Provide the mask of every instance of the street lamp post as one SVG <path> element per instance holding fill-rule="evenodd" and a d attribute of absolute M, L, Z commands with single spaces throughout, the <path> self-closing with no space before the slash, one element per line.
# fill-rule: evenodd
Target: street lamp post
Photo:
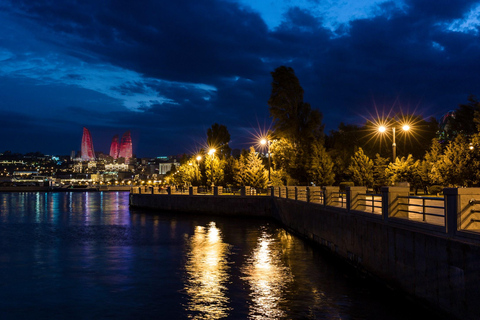
<path fill-rule="evenodd" d="M 265 145 L 267 146 L 268 164 L 268 185 L 272 184 L 271 183 L 271 168 L 270 151 L 270 142 L 269 140 L 264 138 L 259 142 L 263 145 Z"/>
<path fill-rule="evenodd" d="M 199 164 L 202 158 L 201 154 L 196 156 L 197 163 L 196 178 L 199 184 L 200 184 L 201 177 L 200 166 Z"/>
<path fill-rule="evenodd" d="M 212 148 L 211 148 L 208 153 L 211 157 L 211 162 L 212 178 L 212 189 L 214 186 L 214 165 L 213 161 L 214 159 L 214 155 L 216 151 L 216 149 Z"/>
<path fill-rule="evenodd" d="M 392 143 L 393 155 L 392 162 L 395 162 L 396 158 L 396 128 L 394 125 L 392 128 L 392 134 L 393 132 L 392 139 Z M 410 130 L 410 126 L 406 124 L 401 128 L 405 131 L 409 131 Z M 386 127 L 382 125 L 383 126 L 380 126 L 378 130 L 383 133 L 384 132 L 385 132 L 387 128 Z"/>

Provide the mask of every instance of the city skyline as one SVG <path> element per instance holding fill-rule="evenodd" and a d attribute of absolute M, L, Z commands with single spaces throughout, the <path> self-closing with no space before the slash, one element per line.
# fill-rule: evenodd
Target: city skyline
<path fill-rule="evenodd" d="M 267 103 L 271 90 L 271 72 L 283 64 L 293 68 L 305 92 L 305 101 L 321 112 L 327 133 L 337 128 L 340 122 L 362 125 L 366 119 L 391 110 L 401 110 L 438 118 L 467 100 L 469 95 L 479 95 L 477 74 L 480 70 L 478 29 L 479 1 L 442 1 L 434 6 L 426 0 L 387 1 L 383 0 L 347 1 L 338 4 L 311 0 L 279 1 L 219 0 L 169 2 L 145 1 L 140 5 L 129 1 L 72 3 L 63 1 L 0 1 L 0 16 L 5 30 L 0 37 L 0 108 L 2 115 L 0 134 L 8 138 L 0 143 L 0 152 L 7 150 L 21 153 L 37 151 L 47 154 L 69 154 L 73 146 L 77 146 L 82 128 L 87 127 L 96 138 L 95 147 L 108 153 L 112 136 L 130 128 L 134 155 L 144 157 L 195 152 L 206 143 L 206 131 L 215 123 L 225 125 L 231 133 L 231 148 L 249 148 L 254 132 L 271 126 Z"/>

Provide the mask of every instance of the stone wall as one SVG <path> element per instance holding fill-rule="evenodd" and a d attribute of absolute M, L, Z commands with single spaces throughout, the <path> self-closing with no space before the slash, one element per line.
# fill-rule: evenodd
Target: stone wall
<path fill-rule="evenodd" d="M 153 209 L 193 213 L 199 213 L 229 215 L 255 216 L 264 217 L 271 217 L 272 207 L 272 198 L 263 196 L 228 196 L 224 195 L 220 196 L 193 195 L 189 196 L 183 195 L 160 195 L 138 194 L 130 194 L 130 204 L 134 206 Z"/>

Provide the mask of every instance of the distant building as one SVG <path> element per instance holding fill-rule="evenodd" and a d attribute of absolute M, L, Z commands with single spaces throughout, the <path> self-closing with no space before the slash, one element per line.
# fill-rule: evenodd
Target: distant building
<path fill-rule="evenodd" d="M 118 134 L 113 137 L 110 148 L 110 152 L 109 154 L 113 159 L 117 159 L 119 155 L 120 149 L 119 141 L 119 137 Z"/>
<path fill-rule="evenodd" d="M 173 169 L 176 169 L 180 164 L 178 161 L 177 163 L 175 158 L 173 161 L 174 162 L 168 162 L 160 163 L 159 166 L 159 172 L 157 172 L 161 175 L 164 175 Z"/>
<path fill-rule="evenodd" d="M 88 129 L 84 127 L 83 130 L 82 142 L 81 147 L 81 156 L 82 160 L 87 160 L 87 161 L 91 160 L 95 160 L 95 155 L 93 146 L 93 142 L 91 136 L 91 135 Z"/>
<path fill-rule="evenodd" d="M 118 157 L 122 157 L 124 158 L 127 163 L 129 161 L 127 159 L 131 159 L 133 157 L 132 146 L 132 142 L 131 138 L 130 131 L 128 131 L 123 134 L 121 141 L 119 153 Z"/>

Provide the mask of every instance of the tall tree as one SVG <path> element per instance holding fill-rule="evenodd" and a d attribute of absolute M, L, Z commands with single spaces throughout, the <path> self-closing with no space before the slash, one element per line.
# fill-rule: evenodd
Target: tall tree
<path fill-rule="evenodd" d="M 233 165 L 234 176 L 233 176 L 235 184 L 238 186 L 245 186 L 246 184 L 246 178 L 245 171 L 246 169 L 245 158 L 243 154 L 241 154 L 238 159 L 234 159 L 234 167 Z"/>
<path fill-rule="evenodd" d="M 438 140 L 439 139 L 432 139 L 430 149 L 425 155 L 424 160 L 424 164 L 427 175 L 429 185 L 438 184 L 442 184 L 443 179 L 438 167 L 441 160 L 442 160 L 443 154 L 442 146 Z"/>
<path fill-rule="evenodd" d="M 250 147 L 250 151 L 246 159 L 245 168 L 245 184 L 255 188 L 265 188 L 267 184 L 267 173 L 260 157 L 255 151 L 253 147 Z"/>
<path fill-rule="evenodd" d="M 303 101 L 304 92 L 302 87 L 292 68 L 281 66 L 271 73 L 273 79 L 272 84 L 272 91 L 268 102 L 271 117 L 273 118 L 275 134 L 279 139 L 285 139 L 292 146 L 291 151 L 289 165 L 284 168 L 288 175 L 292 178 L 304 184 L 308 183 L 308 176 L 307 172 L 308 162 L 308 154 L 311 152 L 312 144 L 323 136 L 322 114 L 317 110 L 311 108 L 310 104 Z"/>
<path fill-rule="evenodd" d="M 212 127 L 207 130 L 207 142 L 208 146 L 217 149 L 219 155 L 220 155 L 224 158 L 228 157 L 231 153 L 231 149 L 228 145 L 230 141 L 230 135 L 226 126 L 215 123 Z"/>
<path fill-rule="evenodd" d="M 386 175 L 386 169 L 388 166 L 389 159 L 387 158 L 382 157 L 377 152 L 375 159 L 373 160 L 374 162 L 374 174 L 373 172 L 374 180 L 374 185 L 375 193 L 379 192 L 381 187 L 389 185 L 389 181 Z"/>
<path fill-rule="evenodd" d="M 364 145 L 363 141 L 365 133 L 361 128 L 356 125 L 346 125 L 341 122 L 337 130 L 333 130 L 325 137 L 325 146 L 328 152 L 334 161 L 335 164 L 334 169 L 336 181 L 337 183 L 349 180 L 348 170 L 347 169 L 350 163 L 352 157 L 358 148 L 360 146 Z M 367 153 L 365 147 L 363 152 Z"/>
<path fill-rule="evenodd" d="M 478 171 L 479 169 L 476 164 L 477 162 L 478 152 L 475 148 L 471 149 L 467 138 L 462 135 L 458 135 L 453 142 L 451 140 L 445 148 L 444 154 L 440 161 L 437 163 L 437 167 L 444 186 L 453 186 L 455 187 L 470 186 L 474 185 L 478 183 Z"/>
<path fill-rule="evenodd" d="M 206 155 L 204 162 L 205 164 L 205 176 L 206 174 L 207 185 L 221 185 L 224 181 L 224 174 L 225 160 L 215 155 Z"/>
<path fill-rule="evenodd" d="M 469 102 L 465 104 L 460 104 L 458 108 L 456 109 L 453 124 L 453 130 L 458 134 L 466 136 L 470 136 L 478 132 L 477 124 L 476 119 L 479 120 L 478 118 L 480 111 L 480 103 L 474 95 L 470 95 L 468 99 Z"/>
<path fill-rule="evenodd" d="M 274 121 L 274 128 L 277 135 L 291 140 L 295 146 L 300 145 L 306 141 L 310 141 L 322 137 L 323 134 L 322 115 L 319 111 L 311 108 L 310 104 L 303 101 L 304 90 L 300 85 L 299 81 L 291 67 L 280 66 L 271 74 L 273 79 L 272 84 L 272 90 L 268 104 L 270 108 L 270 114 Z"/>
<path fill-rule="evenodd" d="M 392 183 L 401 182 L 407 182 L 412 184 L 416 181 L 418 173 L 417 168 L 420 164 L 419 160 L 415 161 L 411 154 L 407 157 L 397 158 L 396 161 L 389 164 L 386 170 L 386 175 Z"/>
<path fill-rule="evenodd" d="M 357 185 L 361 186 L 372 187 L 374 182 L 374 162 L 364 153 L 362 148 L 358 148 L 360 149 L 352 156 L 352 160 L 350 165 L 348 169 L 350 171 L 353 182 Z"/>
<path fill-rule="evenodd" d="M 308 173 L 311 181 L 320 186 L 325 186 L 332 185 L 335 180 L 335 175 L 333 171 L 334 164 L 331 158 L 324 147 L 321 143 L 317 142 L 313 146 L 310 158 Z"/>

